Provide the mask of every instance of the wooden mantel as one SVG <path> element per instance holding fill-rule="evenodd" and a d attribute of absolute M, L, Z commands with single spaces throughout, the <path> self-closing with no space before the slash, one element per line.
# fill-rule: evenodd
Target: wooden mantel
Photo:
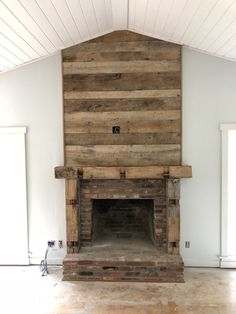
<path fill-rule="evenodd" d="M 168 178 L 178 179 L 185 178 L 192 178 L 192 167 L 184 165 L 185 166 L 159 166 L 125 167 L 67 167 L 63 166 L 55 167 L 55 178 L 62 179 L 60 178 L 69 179 L 74 179 L 80 177 L 83 179 L 145 179 Z"/>

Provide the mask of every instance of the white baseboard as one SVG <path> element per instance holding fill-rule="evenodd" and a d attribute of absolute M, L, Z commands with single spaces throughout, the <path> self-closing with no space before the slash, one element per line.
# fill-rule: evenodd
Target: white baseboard
<path fill-rule="evenodd" d="M 63 259 L 64 258 L 49 258 L 47 261 L 48 265 L 62 265 Z M 41 263 L 42 259 L 43 258 L 35 257 L 30 257 L 30 265 L 39 265 Z"/>
<path fill-rule="evenodd" d="M 229 256 L 227 257 L 222 257 L 221 260 L 220 267 L 223 268 L 236 268 L 236 256 Z"/>
<path fill-rule="evenodd" d="M 184 266 L 189 267 L 212 267 L 216 268 L 220 267 L 220 263 L 218 259 L 212 260 L 208 260 L 198 259 L 200 260 L 194 259 L 183 259 L 184 263 Z"/>

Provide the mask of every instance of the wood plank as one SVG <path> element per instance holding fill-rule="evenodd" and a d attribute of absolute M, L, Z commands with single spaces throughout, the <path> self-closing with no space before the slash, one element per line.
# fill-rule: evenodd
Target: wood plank
<path fill-rule="evenodd" d="M 67 62 L 63 63 L 63 74 L 66 75 L 71 74 L 108 73 L 130 73 L 143 72 L 147 73 L 158 72 L 175 72 L 180 71 L 180 65 L 179 61 L 174 60 L 150 61 L 140 61 L 137 60 L 133 61 L 116 61 L 94 62 Z"/>
<path fill-rule="evenodd" d="M 167 225 L 168 225 L 167 229 L 168 233 L 167 235 L 168 241 L 168 245 L 170 242 L 174 243 L 172 242 L 176 243 L 176 247 L 178 248 L 178 244 L 180 239 L 180 208 L 179 204 L 177 205 L 168 205 L 167 210 Z M 172 251 L 172 247 L 170 247 L 170 250 Z M 169 250 L 169 253 L 173 253 L 174 252 L 170 252 Z"/>
<path fill-rule="evenodd" d="M 180 198 L 180 181 L 177 179 L 167 179 L 166 184 L 166 190 L 167 198 L 170 199 L 174 199 L 179 200 Z M 169 166 L 169 172 L 170 170 L 171 166 L 170 168 Z"/>
<path fill-rule="evenodd" d="M 123 123 L 114 123 L 120 126 L 121 134 L 131 133 L 135 133 L 139 134 L 144 133 L 165 133 L 170 132 L 177 133 L 181 131 L 181 124 L 180 120 L 162 120 L 158 121 L 154 120 L 142 121 L 138 120 L 135 122 L 131 123 L 128 121 L 123 121 Z M 75 122 L 74 121 L 72 126 L 72 122 L 65 122 L 64 126 L 64 130 L 65 134 L 78 133 L 85 133 L 89 134 L 103 133 L 112 134 L 112 127 L 114 124 L 108 122 L 104 124 L 98 121 L 94 124 L 93 122 L 85 124 L 81 121 Z"/>
<path fill-rule="evenodd" d="M 81 134 L 75 133 L 76 134 L 71 134 L 65 133 L 65 145 L 122 145 L 127 144 L 131 145 L 138 144 L 144 144 L 148 145 L 153 144 L 180 144 L 181 142 L 180 136 L 180 132 L 178 133 L 153 133 L 135 134 L 131 133 L 127 134 L 107 134 L 101 133 L 85 134 Z"/>
<path fill-rule="evenodd" d="M 160 167 L 156 166 L 158 167 L 126 167 L 122 168 L 118 167 L 84 167 L 83 170 L 83 179 L 120 179 L 121 177 L 121 172 L 125 172 L 125 178 L 128 179 L 150 179 L 163 178 L 163 177 L 167 172 L 168 174 L 168 167 Z"/>
<path fill-rule="evenodd" d="M 158 49 L 151 51 L 150 50 L 144 51 L 124 51 L 112 52 L 114 51 L 107 52 L 93 51 L 81 52 L 73 51 L 69 50 L 63 51 L 63 62 L 76 62 L 109 61 L 119 61 L 148 60 L 152 61 L 173 60 L 180 60 L 181 53 L 181 49 L 178 47 L 159 47 Z"/>
<path fill-rule="evenodd" d="M 172 166 L 147 166 L 125 167 L 96 167 L 98 166 L 90 167 L 69 167 L 62 166 L 58 167 L 55 167 L 55 177 L 59 179 L 78 179 L 78 173 L 80 173 L 81 178 L 85 179 L 120 179 L 121 172 L 125 173 L 126 179 L 141 179 L 145 178 L 150 179 L 163 178 L 167 178 L 169 175 L 169 169 L 174 167 Z M 173 179 L 167 179 L 167 191 L 168 199 L 180 199 L 180 193 L 179 188 L 175 184 L 179 184 L 179 180 Z M 187 167 L 185 166 L 179 166 L 182 167 Z"/>
<path fill-rule="evenodd" d="M 137 122 L 142 121 L 151 121 L 176 120 L 180 120 L 180 110 L 167 110 L 165 111 L 138 111 L 122 112 L 124 111 L 118 112 L 119 111 L 113 112 L 81 112 L 65 113 L 65 123 L 69 123 L 72 125 L 81 125 L 101 123 L 108 124 L 109 126 L 114 125 L 117 123 L 127 122 L 131 123 L 137 121 Z"/>
<path fill-rule="evenodd" d="M 135 166 L 140 165 L 144 166 L 153 165 L 179 165 L 181 156 L 180 145 L 176 144 L 169 144 L 165 145 L 115 145 L 79 146 L 71 146 L 67 145 L 65 148 L 66 152 L 66 166 L 96 166 L 98 165 L 103 166 Z"/>
<path fill-rule="evenodd" d="M 179 89 L 181 86 L 181 72 L 167 72 L 149 73 L 143 72 L 141 73 L 130 73 L 94 74 L 83 74 L 65 75 L 63 83 L 64 90 L 65 92 L 74 91 L 117 91 L 138 90 L 171 89 Z"/>
<path fill-rule="evenodd" d="M 178 95 L 177 97 L 172 97 L 141 99 L 105 99 L 107 100 L 99 99 L 90 100 L 68 99 L 64 100 L 64 113 L 70 113 L 78 111 L 83 112 L 83 111 L 88 112 L 98 112 L 121 111 L 141 111 L 145 110 L 146 111 L 151 110 L 155 111 L 162 110 L 181 110 L 181 99 Z"/>
<path fill-rule="evenodd" d="M 179 254 L 179 250 L 180 230 L 180 207 L 179 203 L 180 195 L 180 180 L 172 179 L 167 179 L 166 182 L 167 204 L 167 241 L 168 253 L 171 254 Z"/>
<path fill-rule="evenodd" d="M 164 47 L 169 48 L 174 46 L 178 46 L 181 51 L 181 46 L 175 45 L 175 44 L 163 41 L 155 40 L 157 39 L 153 39 L 151 40 L 143 41 L 139 41 L 117 42 L 109 42 L 111 43 L 101 42 L 97 43 L 89 42 L 82 43 L 66 49 L 61 53 L 66 54 L 69 50 L 71 54 L 74 53 L 87 52 L 91 51 L 96 52 L 115 52 L 130 51 L 134 52 L 139 51 L 154 51 Z"/>
<path fill-rule="evenodd" d="M 64 92 L 64 99 L 81 99 L 79 100 L 86 99 L 119 99 L 124 98 L 128 99 L 141 98 L 156 98 L 171 97 L 175 97 L 180 96 L 181 91 L 179 90 L 181 89 L 173 89 L 167 90 L 169 89 L 165 90 L 147 90 L 125 91 L 100 91 L 90 92 L 86 91 L 74 92 Z"/>
<path fill-rule="evenodd" d="M 127 179 L 150 179 L 163 178 L 167 173 L 168 175 L 168 167 L 162 166 L 157 167 L 153 166 L 147 167 L 126 167 L 125 170 L 125 174 Z"/>
<path fill-rule="evenodd" d="M 67 167 L 61 166 L 57 166 L 59 167 L 55 167 L 55 178 L 59 179 L 63 178 L 72 179 L 78 179 L 79 175 L 82 175 L 82 170 L 78 169 L 80 168 Z"/>
<path fill-rule="evenodd" d="M 67 179 L 65 184 L 66 190 L 66 228 L 67 244 L 69 244 L 67 247 L 67 252 L 69 253 L 73 253 L 74 251 L 78 251 L 79 247 L 78 243 L 79 239 L 78 228 L 79 224 L 78 219 L 78 199 L 77 184 L 78 180 L 76 179 Z"/>
<path fill-rule="evenodd" d="M 118 167 L 84 167 L 83 170 L 83 179 L 120 179 L 120 168 Z"/>
<path fill-rule="evenodd" d="M 90 43 L 105 42 L 107 43 L 112 42 L 121 42 L 140 41 L 148 41 L 153 40 L 153 38 L 148 36 L 133 32 L 125 30 L 121 30 L 123 31 L 114 31 L 110 33 L 97 37 L 89 41 Z M 164 41 L 159 40 L 160 42 L 165 43 Z"/>
<path fill-rule="evenodd" d="M 180 166 L 176 166 L 174 167 L 170 167 L 169 169 L 169 173 L 170 177 L 177 178 L 192 178 L 192 166 L 184 166 L 178 167 Z"/>
<path fill-rule="evenodd" d="M 120 125 L 120 133 L 150 133 L 147 129 L 151 130 L 153 129 L 152 133 L 156 133 L 156 130 L 163 126 L 163 131 L 175 132 L 176 133 L 180 132 L 180 111 L 176 110 L 177 111 L 145 111 L 123 112 L 84 112 L 66 113 L 64 118 L 65 122 L 65 133 L 112 133 L 112 126 Z M 77 132 L 72 132 L 72 130 L 77 130 Z"/>

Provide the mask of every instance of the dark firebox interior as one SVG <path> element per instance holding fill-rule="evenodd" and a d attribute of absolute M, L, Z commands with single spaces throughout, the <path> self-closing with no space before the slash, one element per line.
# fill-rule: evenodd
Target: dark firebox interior
<path fill-rule="evenodd" d="M 94 243 L 109 240 L 125 242 L 129 241 L 133 243 L 135 239 L 138 240 L 145 240 L 153 242 L 153 218 L 154 202 L 150 199 L 101 199 L 97 200 L 93 200 L 93 231 L 92 242 Z"/>

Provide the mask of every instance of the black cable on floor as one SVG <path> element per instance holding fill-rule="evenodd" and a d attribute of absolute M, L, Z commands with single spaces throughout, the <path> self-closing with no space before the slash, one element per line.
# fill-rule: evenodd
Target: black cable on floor
<path fill-rule="evenodd" d="M 41 273 L 42 271 L 42 276 L 44 276 L 48 274 L 48 268 L 47 261 L 47 257 L 49 249 L 49 247 L 47 247 L 45 254 L 45 258 L 40 262 L 40 266 L 39 266 Z"/>

